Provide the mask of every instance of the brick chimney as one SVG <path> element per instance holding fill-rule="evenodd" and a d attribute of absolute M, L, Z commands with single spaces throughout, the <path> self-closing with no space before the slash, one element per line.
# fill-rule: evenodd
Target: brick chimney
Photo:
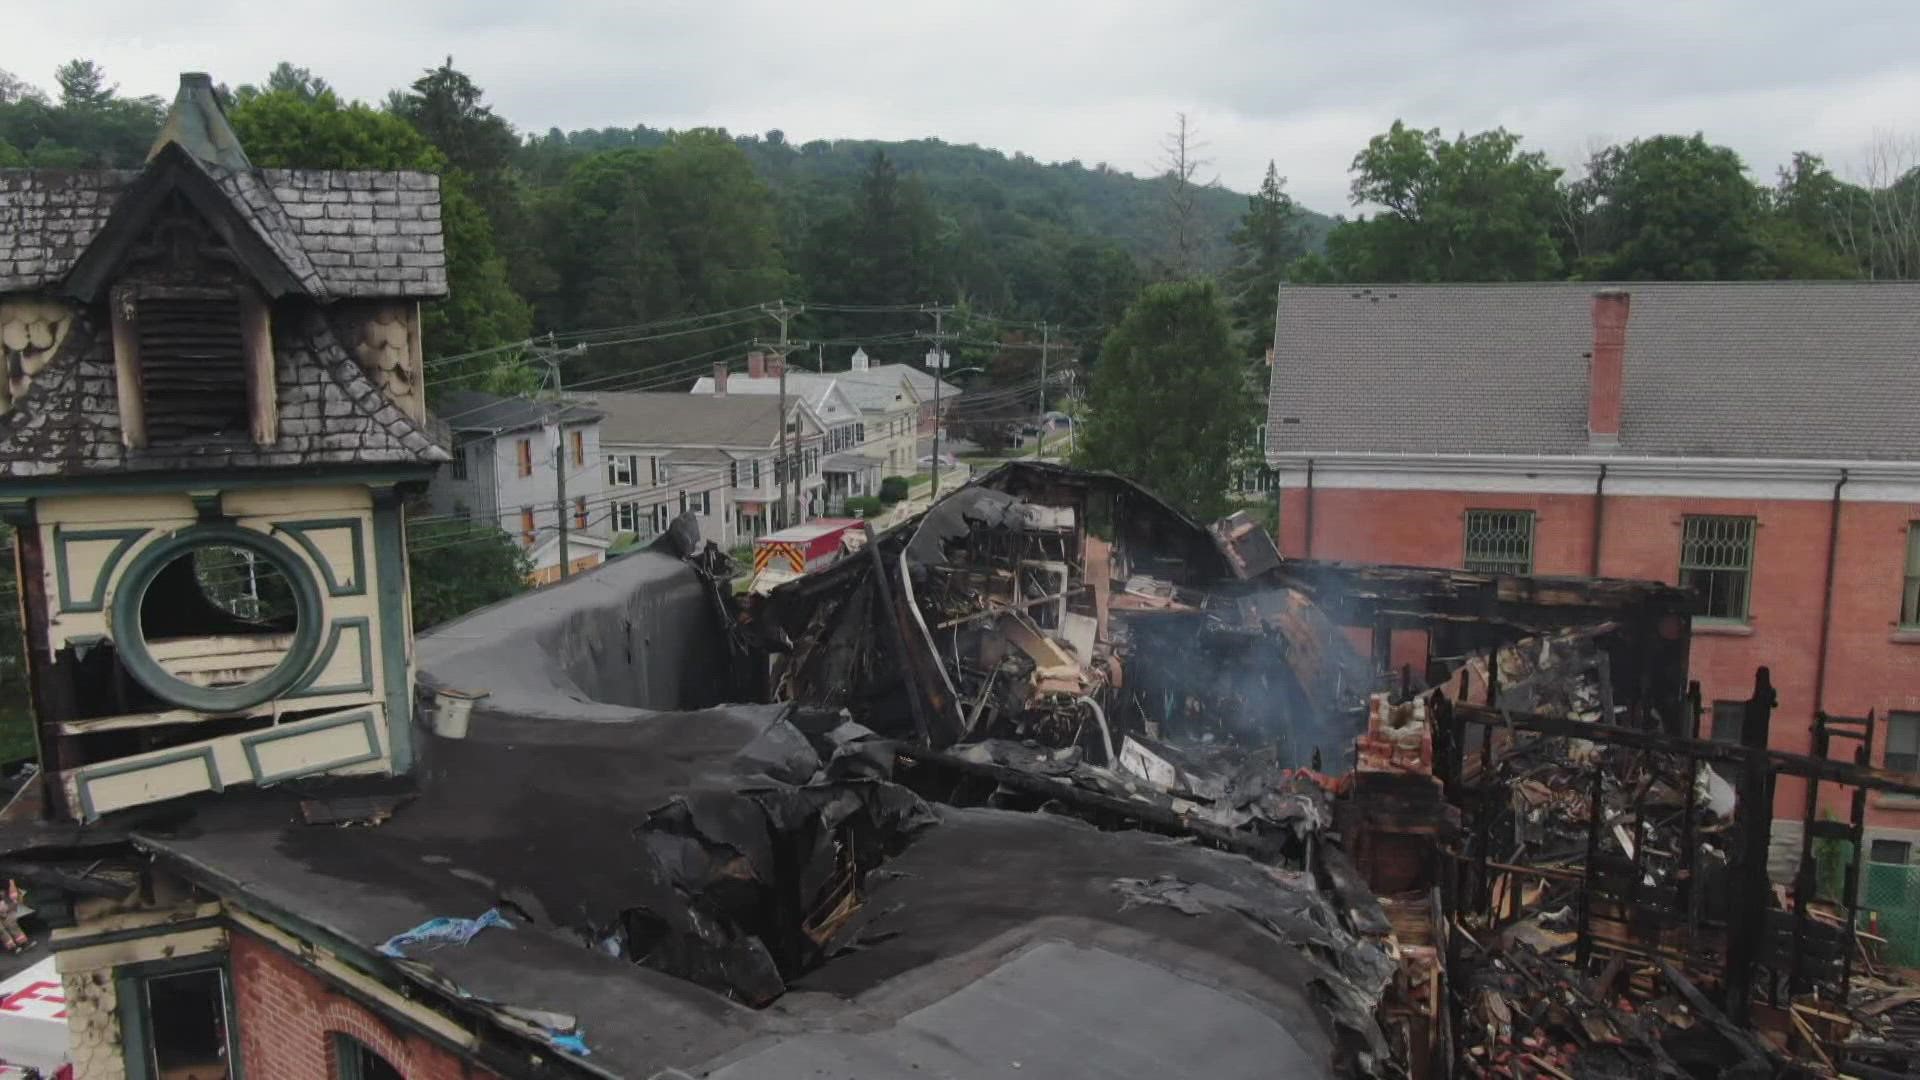
<path fill-rule="evenodd" d="M 785 361 L 784 356 L 777 354 L 769 354 L 765 360 L 766 375 L 770 378 L 780 378 L 784 371 Z"/>
<path fill-rule="evenodd" d="M 747 374 L 750 379 L 760 379 L 766 377 L 767 373 L 766 366 L 766 357 L 764 353 L 758 350 L 747 353 Z"/>
<path fill-rule="evenodd" d="M 715 361 L 712 366 L 713 396 L 718 397 L 726 397 L 728 375 L 729 373 L 727 361 Z"/>
<path fill-rule="evenodd" d="M 1613 448 L 1619 444 L 1624 386 L 1624 355 L 1630 306 L 1630 293 L 1622 289 L 1602 289 L 1593 294 L 1591 311 L 1592 341 L 1589 370 L 1589 432 L 1591 445 L 1596 448 Z"/>

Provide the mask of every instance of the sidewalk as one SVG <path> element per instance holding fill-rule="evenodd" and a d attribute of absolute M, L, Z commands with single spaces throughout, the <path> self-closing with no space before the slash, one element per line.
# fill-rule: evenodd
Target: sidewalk
<path fill-rule="evenodd" d="M 875 530 L 882 531 L 928 508 L 932 503 L 930 482 L 913 486 L 908 497 L 895 504 L 872 522 Z M 940 490 L 942 494 L 949 493 L 963 485 L 972 477 L 972 467 L 963 463 L 944 469 L 940 477 Z"/>

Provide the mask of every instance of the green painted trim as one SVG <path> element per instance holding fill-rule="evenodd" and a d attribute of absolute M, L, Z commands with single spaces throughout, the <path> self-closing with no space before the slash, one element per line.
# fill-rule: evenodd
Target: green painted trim
<path fill-rule="evenodd" d="M 311 668 L 320 640 L 324 609 L 317 582 L 302 560 L 284 544 L 262 531 L 231 525 L 197 525 L 183 528 L 143 548 L 130 562 L 121 585 L 114 595 L 110 620 L 121 663 L 143 686 L 166 702 L 198 711 L 223 713 L 240 712 L 284 694 Z M 290 583 L 296 610 L 294 640 L 283 660 L 267 674 L 243 686 L 222 688 L 197 687 L 174 677 L 153 658 L 140 628 L 141 605 L 155 577 L 173 558 L 207 543 L 225 543 L 251 550 L 278 568 Z"/>
<path fill-rule="evenodd" d="M 150 1056 L 149 1018 L 146 1008 L 145 984 L 149 979 L 206 970 L 218 970 L 222 983 L 223 1025 L 227 1038 L 227 1063 L 232 1080 L 242 1080 L 244 1075 L 229 956 L 225 951 L 211 951 L 193 956 L 125 964 L 113 969 L 116 993 L 116 1008 L 122 1032 L 123 1058 L 126 1080 L 157 1080 L 154 1063 Z"/>
<path fill-rule="evenodd" d="M 436 465 L 400 465 L 389 469 L 315 466 L 229 471 L 212 470 L 148 471 L 0 480 L 0 501 L 72 495 L 181 493 L 192 491 L 227 491 L 244 489 L 352 485 L 379 487 L 432 479 Z"/>
<path fill-rule="evenodd" d="M 312 666 L 294 689 L 283 695 L 284 699 L 304 698 L 345 693 L 368 693 L 373 689 L 372 638 L 371 620 L 365 616 L 333 619 L 326 641 Z M 359 629 L 359 680 L 354 683 L 326 685 L 316 685 L 314 681 L 334 659 L 345 631 L 354 628 Z"/>
<path fill-rule="evenodd" d="M 373 537 L 381 631 L 380 650 L 392 771 L 397 775 L 410 771 L 413 764 L 413 714 L 410 697 L 408 597 L 408 572 L 404 544 L 404 525 L 398 500 L 376 498 L 373 514 Z"/>
<path fill-rule="evenodd" d="M 379 759 L 381 755 L 378 727 L 373 710 L 364 709 L 313 721 L 277 726 L 239 737 L 255 783 L 263 787 L 285 780 Z M 258 756 L 258 748 L 265 744 L 317 732 L 321 732 L 360 724 L 366 737 L 369 750 L 356 755 L 308 767 L 302 767 L 271 774 L 264 771 Z"/>
<path fill-rule="evenodd" d="M 90 822 L 97 820 L 99 815 L 94 809 L 90 786 L 94 781 L 188 760 L 198 759 L 202 761 L 208 778 L 210 790 L 217 793 L 224 790 L 211 745 L 199 744 L 178 749 L 172 752 L 134 759 L 124 759 L 107 764 L 83 769 L 76 774 L 75 783 L 80 802 L 83 821 Z"/>
<path fill-rule="evenodd" d="M 119 562 L 129 548 L 152 530 L 144 528 L 127 528 L 66 531 L 58 523 L 53 526 L 53 542 L 56 580 L 61 613 L 100 612 L 104 607 L 105 593 Z M 67 543 L 118 540 L 103 563 L 99 576 L 92 584 L 92 590 L 83 602 L 73 599 L 66 549 Z"/>
<path fill-rule="evenodd" d="M 335 597 L 364 595 L 366 590 L 364 544 L 364 535 L 361 517 L 314 520 L 272 524 L 273 531 L 287 534 L 293 538 L 320 569 L 329 595 Z M 334 570 L 308 532 L 347 528 L 351 534 L 352 556 L 352 570 L 350 583 L 342 584 L 335 575 Z"/>

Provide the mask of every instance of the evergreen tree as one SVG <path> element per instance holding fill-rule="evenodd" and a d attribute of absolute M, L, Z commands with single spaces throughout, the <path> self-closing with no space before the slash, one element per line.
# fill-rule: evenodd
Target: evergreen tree
<path fill-rule="evenodd" d="M 1245 367 L 1230 338 L 1227 318 L 1214 283 L 1199 280 L 1149 285 L 1106 340 L 1092 378 L 1089 415 L 1080 437 L 1078 460 L 1088 467 L 1113 471 L 1139 483 L 1198 518 L 1209 520 L 1225 511 L 1235 455 L 1252 434 L 1259 415 L 1259 398 L 1248 389 Z"/>
<path fill-rule="evenodd" d="M 1249 337 L 1258 352 L 1270 347 L 1278 287 L 1285 278 L 1287 268 L 1307 252 L 1300 208 L 1285 191 L 1285 178 L 1279 176 L 1275 164 L 1271 160 L 1259 190 L 1248 198 L 1248 208 L 1241 224 L 1232 235 L 1238 258 L 1227 279 L 1236 330 Z"/>

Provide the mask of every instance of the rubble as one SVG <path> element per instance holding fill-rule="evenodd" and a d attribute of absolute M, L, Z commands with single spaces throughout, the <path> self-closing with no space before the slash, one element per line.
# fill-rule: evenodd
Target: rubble
<path fill-rule="evenodd" d="M 806 709 L 841 709 L 897 750 L 897 780 L 934 803 L 1056 813 L 1109 830 L 1142 830 L 1247 856 L 1295 880 L 1378 978 L 1348 980 L 1370 1016 L 1368 1074 L 1578 1077 L 1770 1075 L 1788 1066 L 1839 1075 L 1894 1075 L 1920 1036 L 1920 998 L 1876 981 L 1873 1019 L 1848 1004 L 1847 917 L 1763 888 L 1773 775 L 1920 792 L 1920 779 L 1765 747 L 1773 691 L 1760 671 L 1744 743 L 1701 741 L 1699 691 L 1685 681 L 1691 595 L 1654 584 L 1287 561 L 1243 514 L 1202 528 L 1124 480 L 1021 462 L 993 472 L 868 545 L 870 557 L 776 591 L 742 617 L 748 633 L 774 653 L 778 694 Z M 1129 901 L 1192 914 L 1218 899 L 1182 880 L 1126 879 L 1114 885 Z M 1400 631 L 1424 635 L 1426 669 L 1391 665 Z"/>

